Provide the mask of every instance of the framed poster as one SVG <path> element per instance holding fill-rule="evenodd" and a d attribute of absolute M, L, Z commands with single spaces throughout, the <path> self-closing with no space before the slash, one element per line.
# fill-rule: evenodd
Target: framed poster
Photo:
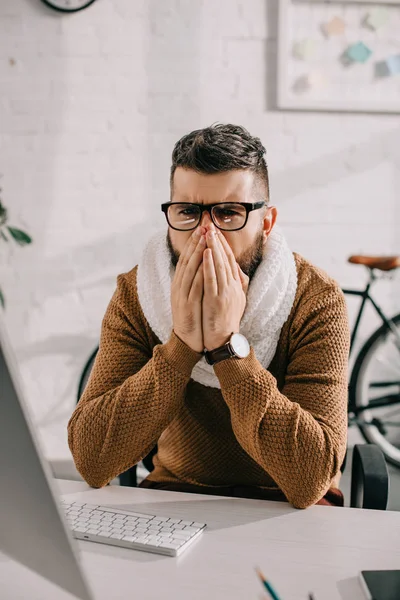
<path fill-rule="evenodd" d="M 277 105 L 280 109 L 380 112 L 400 113 L 400 0 L 279 0 Z"/>

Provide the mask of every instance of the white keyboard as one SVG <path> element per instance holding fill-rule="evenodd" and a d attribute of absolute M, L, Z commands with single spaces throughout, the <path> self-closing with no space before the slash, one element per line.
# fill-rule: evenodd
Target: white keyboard
<path fill-rule="evenodd" d="M 74 502 L 64 499 L 60 499 L 65 511 L 67 521 L 75 538 L 170 556 L 179 556 L 204 530 L 207 524 L 135 512 L 80 502 Z"/>

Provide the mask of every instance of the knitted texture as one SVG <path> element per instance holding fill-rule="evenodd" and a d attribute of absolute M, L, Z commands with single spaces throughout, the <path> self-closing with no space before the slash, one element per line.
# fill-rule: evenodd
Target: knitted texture
<path fill-rule="evenodd" d="M 267 369 L 275 353 L 282 327 L 289 315 L 295 298 L 297 283 L 297 273 L 294 258 L 279 227 L 274 227 L 264 247 L 263 259 L 250 283 L 247 294 L 246 307 L 240 325 L 240 331 L 249 341 L 263 367 Z M 173 325 L 170 299 L 172 278 L 175 272 L 172 266 L 165 232 L 158 232 L 150 240 L 144 249 L 137 273 L 137 288 L 139 301 L 146 319 L 155 334 L 162 343 L 167 342 L 171 335 Z M 193 380 L 207 386 L 221 388 L 212 366 L 208 365 L 204 357 L 195 366 L 191 375 Z"/>
<path fill-rule="evenodd" d="M 192 370 L 201 357 L 173 335 L 162 345 L 146 321 L 138 299 L 136 284 L 137 268 L 118 277 L 118 285 L 104 317 L 99 352 L 86 389 L 70 420 L 68 427 L 69 445 L 79 472 L 92 487 L 101 487 L 139 461 L 158 443 L 158 454 L 154 457 L 155 469 L 147 479 L 164 483 L 180 481 L 201 486 L 247 486 L 266 489 L 279 488 L 295 507 L 304 508 L 318 502 L 331 486 L 336 486 L 346 449 L 347 425 L 347 368 L 349 345 L 347 314 L 344 296 L 335 282 L 300 256 L 295 254 L 298 281 L 296 295 L 290 314 L 282 329 L 274 358 L 267 370 L 259 363 L 253 349 L 246 359 L 226 359 L 213 367 L 220 383 L 220 389 L 203 386 L 191 379 Z"/>

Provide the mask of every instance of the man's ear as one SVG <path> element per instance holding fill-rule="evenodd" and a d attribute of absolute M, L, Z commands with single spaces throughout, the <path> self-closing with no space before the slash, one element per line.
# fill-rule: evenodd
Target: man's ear
<path fill-rule="evenodd" d="M 265 214 L 263 218 L 263 237 L 265 243 L 275 224 L 277 217 L 277 210 L 275 206 L 270 206 L 272 207 L 267 207 Z"/>

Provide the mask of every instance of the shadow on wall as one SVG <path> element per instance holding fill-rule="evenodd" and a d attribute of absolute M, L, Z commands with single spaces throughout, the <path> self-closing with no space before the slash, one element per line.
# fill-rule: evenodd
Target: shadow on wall
<path fill-rule="evenodd" d="M 146 73 L 148 78 L 147 117 L 149 169 L 151 201 L 157 205 L 168 200 L 168 187 L 171 155 L 174 143 L 187 132 L 200 127 L 201 112 L 202 108 L 197 100 L 200 96 L 200 83 L 198 75 L 201 70 L 202 53 L 201 46 L 201 15 L 203 8 L 202 2 L 161 2 L 157 0 L 148 0 L 148 36 L 151 42 L 147 55 Z M 170 147 L 170 152 L 165 152 L 165 146 Z"/>
<path fill-rule="evenodd" d="M 7 42 L 7 55 L 10 67 L 4 73 L 5 94 L 4 117 L 0 131 L 3 153 L 2 170 L 7 191 L 5 200 L 15 220 L 27 228 L 32 235 L 34 242 L 27 253 L 12 253 L 9 258 L 13 260 L 4 275 L 6 280 L 5 293 L 11 299 L 14 291 L 21 287 L 30 264 L 40 263 L 43 252 L 43 240 L 48 226 L 54 194 L 57 155 L 59 151 L 59 125 L 63 120 L 65 106 L 62 100 L 62 90 L 57 89 L 65 71 L 64 46 L 60 20 L 56 13 L 37 0 L 15 0 L 15 2 L 0 2 L 0 27 Z M 21 319 L 28 325 L 28 311 L 32 297 L 26 292 L 16 296 L 17 310 L 13 311 L 10 302 L 6 317 L 11 330 L 20 331 Z"/>
<path fill-rule="evenodd" d="M 267 35 L 265 51 L 266 61 L 265 60 L 266 70 L 265 74 L 266 88 L 266 111 L 276 110 L 277 106 L 277 55 L 278 33 L 278 20 L 279 0 L 269 0 L 266 4 L 267 10 Z"/>

